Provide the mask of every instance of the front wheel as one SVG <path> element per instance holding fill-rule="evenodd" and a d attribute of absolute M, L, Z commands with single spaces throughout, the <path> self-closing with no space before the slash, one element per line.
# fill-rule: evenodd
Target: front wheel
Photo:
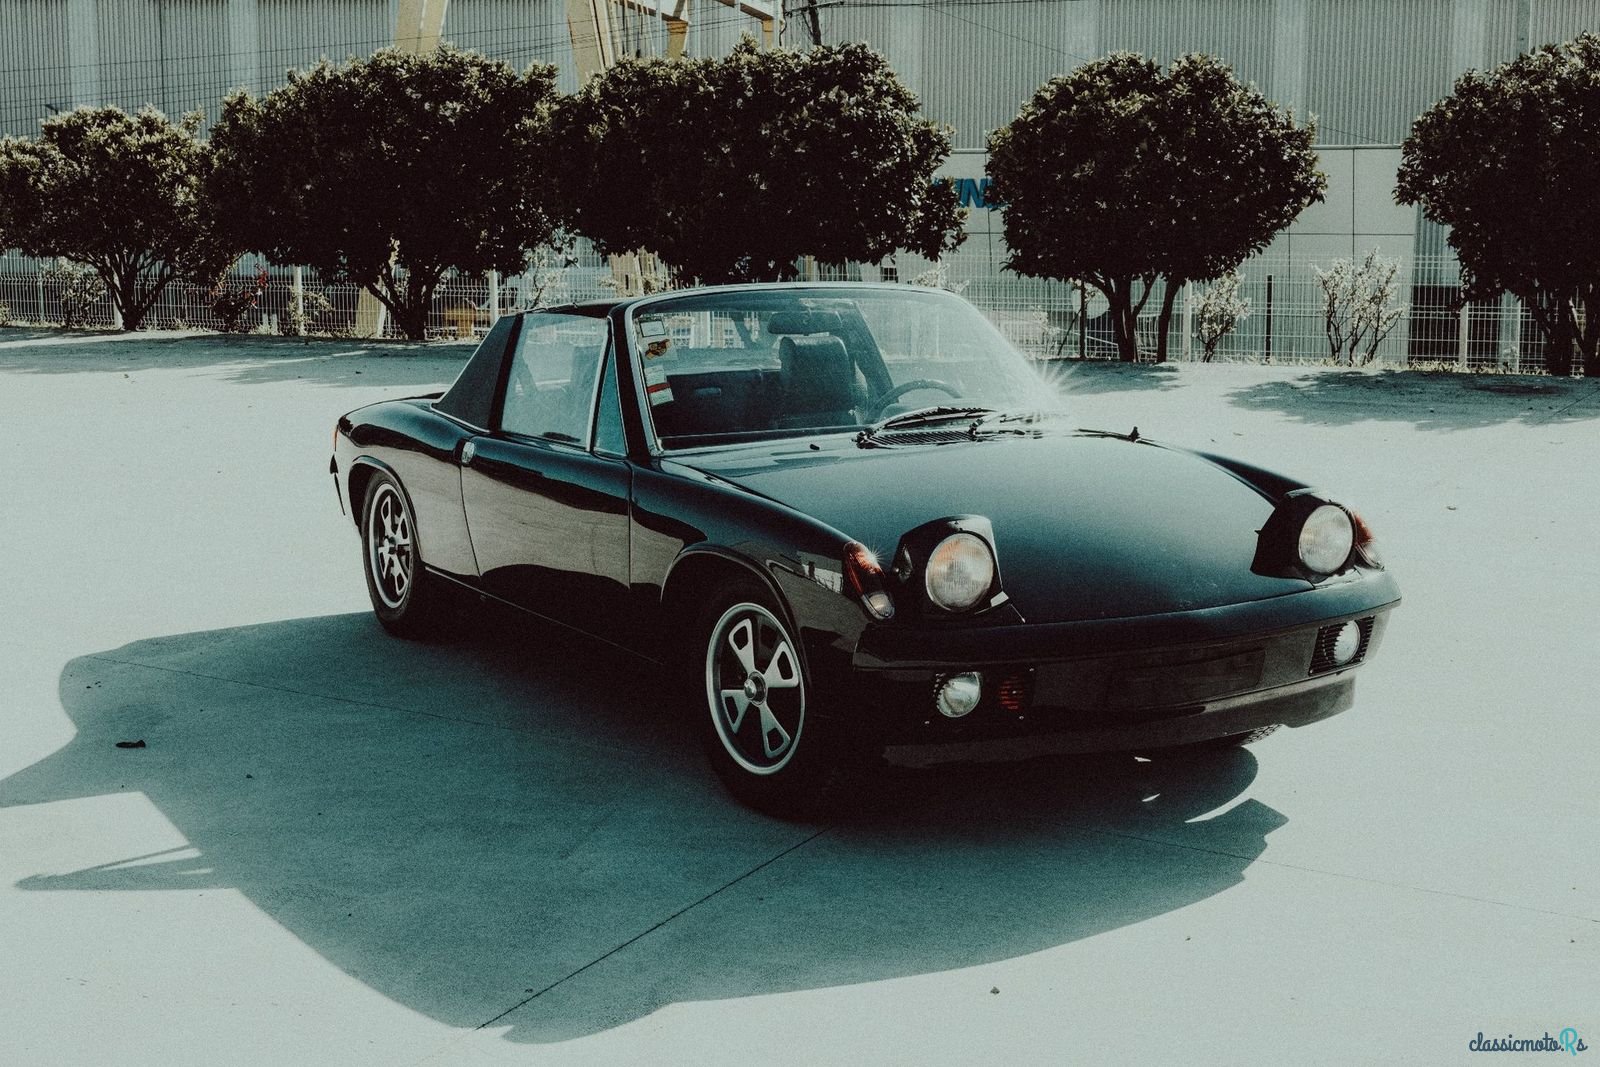
<path fill-rule="evenodd" d="M 427 574 L 418 555 L 415 524 L 408 501 L 397 480 L 382 471 L 373 476 L 364 497 L 361 530 L 366 583 L 375 614 L 385 629 L 398 636 L 413 638 L 432 636 L 439 627 L 436 581 Z"/>
<path fill-rule="evenodd" d="M 731 793 L 748 805 L 771 814 L 791 817 L 826 813 L 838 802 L 858 761 L 844 740 L 839 724 L 811 713 L 809 682 L 796 641 L 772 598 L 753 581 L 728 584 L 709 599 L 699 627 L 704 689 L 698 700 L 702 742 L 713 770 Z"/>

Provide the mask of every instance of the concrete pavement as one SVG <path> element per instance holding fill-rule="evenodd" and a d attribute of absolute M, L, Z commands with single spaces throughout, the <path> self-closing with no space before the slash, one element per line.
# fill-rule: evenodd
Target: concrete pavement
<path fill-rule="evenodd" d="M 1083 424 L 1216 449 L 1317 482 L 1361 507 L 1407 595 L 1349 713 L 1212 762 L 1085 760 L 912 775 L 883 809 L 835 826 L 776 823 L 727 801 L 659 706 L 648 668 L 542 629 L 422 646 L 388 639 L 367 614 L 356 539 L 325 474 L 334 418 L 362 402 L 442 387 L 468 349 L 200 337 L 75 338 L 0 329 L 0 543 L 8 549 L 0 661 L 0 1064 L 819 1062 L 1473 1063 L 1472 1038 L 1577 1030 L 1600 1056 L 1600 896 L 1597 680 L 1600 382 L 1218 366 L 1069 368 L 1062 376 Z"/>

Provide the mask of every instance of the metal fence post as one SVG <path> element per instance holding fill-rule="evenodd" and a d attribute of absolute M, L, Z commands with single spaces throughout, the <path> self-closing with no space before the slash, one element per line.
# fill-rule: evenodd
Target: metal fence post
<path fill-rule="evenodd" d="M 1266 278 L 1265 311 L 1265 330 L 1264 363 L 1271 363 L 1272 357 L 1272 324 L 1273 302 L 1273 275 L 1269 273 Z"/>
<path fill-rule="evenodd" d="M 488 322 L 491 327 L 497 322 L 499 317 L 500 291 L 500 275 L 498 271 L 490 271 L 487 276 L 488 290 Z"/>
<path fill-rule="evenodd" d="M 1459 312 L 1458 339 L 1458 369 L 1465 372 L 1468 367 L 1469 337 L 1469 303 L 1463 301 Z"/>
<path fill-rule="evenodd" d="M 305 319 L 304 302 L 303 267 L 297 265 L 292 268 L 291 275 L 292 297 L 295 325 L 300 329 L 304 330 Z"/>
<path fill-rule="evenodd" d="M 1079 295 L 1078 338 L 1078 357 L 1080 361 L 1086 359 L 1086 339 L 1087 325 L 1086 321 L 1087 305 L 1086 286 L 1080 279 L 1078 283 Z"/>
<path fill-rule="evenodd" d="M 1191 282 L 1185 281 L 1181 295 L 1183 306 L 1182 327 L 1183 331 L 1182 358 L 1184 362 L 1192 361 L 1192 349 L 1191 338 L 1192 334 L 1193 312 L 1191 297 Z"/>
<path fill-rule="evenodd" d="M 41 263 L 35 267 L 36 292 L 38 307 L 38 313 L 37 322 L 41 325 L 45 324 L 47 312 L 46 306 L 44 280 L 45 269 Z"/>

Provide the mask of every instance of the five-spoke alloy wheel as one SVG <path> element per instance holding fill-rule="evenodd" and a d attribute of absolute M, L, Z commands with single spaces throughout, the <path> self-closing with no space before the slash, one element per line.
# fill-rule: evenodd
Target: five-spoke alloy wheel
<path fill-rule="evenodd" d="M 705 674 L 708 700 L 715 730 L 728 756 L 749 774 L 768 775 L 781 771 L 795 754 L 805 722 L 805 687 L 794 645 L 782 621 L 760 603 L 740 602 L 728 607 L 714 626 L 706 650 Z"/>
<path fill-rule="evenodd" d="M 840 719 L 817 714 L 811 704 L 814 694 L 801 647 L 776 598 L 754 578 L 731 580 L 709 591 L 696 633 L 698 655 L 693 661 L 696 714 L 704 749 L 715 773 L 735 796 L 748 805 L 784 818 L 828 815 L 851 790 L 862 755 L 851 743 L 852 734 Z"/>
<path fill-rule="evenodd" d="M 425 571 L 418 551 L 415 524 L 409 503 L 398 482 L 386 472 L 373 474 L 363 501 L 361 528 L 366 582 L 375 614 L 385 628 L 400 636 L 421 637 L 431 633 L 437 620 L 433 607 L 433 585 Z"/>

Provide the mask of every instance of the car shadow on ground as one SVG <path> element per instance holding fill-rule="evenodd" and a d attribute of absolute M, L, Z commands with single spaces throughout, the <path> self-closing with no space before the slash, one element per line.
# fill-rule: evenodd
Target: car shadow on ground
<path fill-rule="evenodd" d="M 1365 422 L 1404 422 L 1423 430 L 1448 431 L 1475 429 L 1510 423 L 1538 425 L 1600 419 L 1600 384 L 1592 380 L 1527 375 L 1477 374 L 1400 370 L 1354 372 L 1325 370 L 1251 384 L 1228 395 L 1233 406 L 1254 411 L 1279 412 L 1308 425 L 1341 426 Z"/>
<path fill-rule="evenodd" d="M 19 884 L 35 892 L 234 889 L 333 964 L 393 1000 L 456 1028 L 492 1024 L 513 1041 L 554 1042 L 609 1028 L 674 1003 L 758 995 L 945 971 L 1034 953 L 1179 909 L 1234 886 L 1285 816 L 1241 795 L 1255 777 L 1255 758 L 1239 749 L 1208 759 L 1113 757 L 893 772 L 852 817 L 825 824 L 784 823 L 743 810 L 721 794 L 665 703 L 654 670 L 619 653 L 539 629 L 426 646 L 389 639 L 367 615 L 336 615 L 152 639 L 71 661 L 60 675 L 60 697 L 78 732 L 68 746 L 0 783 L 0 807 L 139 792 L 181 832 L 190 847 L 152 855 L 131 853 L 74 872 L 33 874 Z"/>
<path fill-rule="evenodd" d="M 222 369 L 230 383 L 257 384 L 304 380 L 323 385 L 436 386 L 451 380 L 475 347 L 475 341 L 415 342 L 322 337 L 305 338 L 156 331 L 132 334 L 0 327 L 0 372 L 51 374 L 130 373 L 145 369 Z"/>

